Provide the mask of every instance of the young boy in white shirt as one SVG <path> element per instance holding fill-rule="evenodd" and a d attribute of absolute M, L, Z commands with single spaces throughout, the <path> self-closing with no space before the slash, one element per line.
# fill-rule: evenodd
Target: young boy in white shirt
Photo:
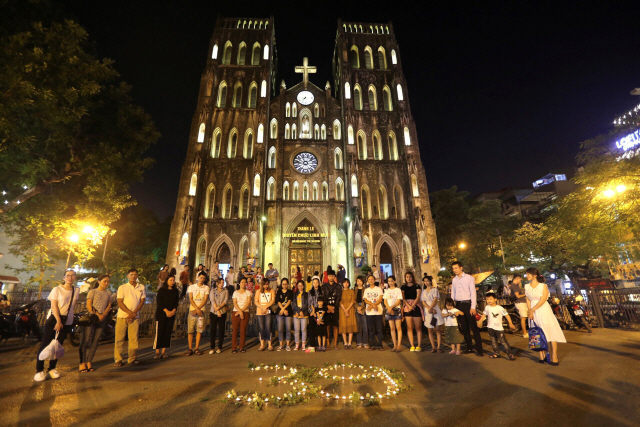
<path fill-rule="evenodd" d="M 507 311 L 501 306 L 497 304 L 497 299 L 495 293 L 491 291 L 485 294 L 487 304 L 478 324 L 480 328 L 485 318 L 487 319 L 487 326 L 489 335 L 491 339 L 492 346 L 494 353 L 490 358 L 495 359 L 500 358 L 500 350 L 498 340 L 502 343 L 510 361 L 515 361 L 515 357 L 512 352 L 504 334 L 503 321 L 503 316 L 507 319 L 510 329 L 515 330 L 515 327 Z"/>

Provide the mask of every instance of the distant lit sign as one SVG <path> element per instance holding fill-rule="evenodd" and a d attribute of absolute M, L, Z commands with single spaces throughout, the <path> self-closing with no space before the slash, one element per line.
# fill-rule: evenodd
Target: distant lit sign
<path fill-rule="evenodd" d="M 533 188 L 537 188 L 550 184 L 555 181 L 566 181 L 566 175 L 562 174 L 550 174 L 534 182 L 533 183 Z"/>
<path fill-rule="evenodd" d="M 580 288 L 605 289 L 612 289 L 613 287 L 609 279 L 579 279 L 578 283 L 579 283 Z"/>
<path fill-rule="evenodd" d="M 616 142 L 616 147 L 626 152 L 627 151 L 639 145 L 640 145 L 640 129 L 637 130 Z"/>

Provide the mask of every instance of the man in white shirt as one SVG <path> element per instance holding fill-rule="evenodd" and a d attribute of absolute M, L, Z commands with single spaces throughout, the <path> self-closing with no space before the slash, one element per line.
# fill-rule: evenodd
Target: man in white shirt
<path fill-rule="evenodd" d="M 200 271 L 197 275 L 196 284 L 190 285 L 187 292 L 190 303 L 188 322 L 188 339 L 189 349 L 186 353 L 187 357 L 194 354 L 199 355 L 204 354 L 199 349 L 201 335 L 204 330 L 204 306 L 206 305 L 210 289 L 205 283 L 208 277 L 204 271 Z M 193 348 L 193 333 L 196 332 L 196 340 L 195 351 Z"/>
<path fill-rule="evenodd" d="M 373 275 L 369 275 L 367 278 L 368 287 L 363 291 L 363 300 L 366 305 L 365 315 L 366 315 L 370 349 L 373 350 L 377 349 L 383 352 L 383 308 L 382 304 L 383 296 L 383 292 L 380 287 L 375 285 L 375 280 Z"/>
<path fill-rule="evenodd" d="M 269 280 L 270 288 L 275 292 L 276 292 L 278 287 L 278 280 L 279 274 L 278 270 L 273 267 L 273 263 L 269 263 L 268 268 L 265 274 L 265 279 Z"/>
<path fill-rule="evenodd" d="M 128 334 L 128 361 L 131 365 L 140 363 L 137 359 L 139 319 L 139 312 L 145 304 L 146 294 L 144 285 L 137 282 L 138 276 L 137 269 L 133 268 L 129 270 L 127 277 L 129 282 L 120 286 L 117 291 L 117 300 L 119 308 L 117 315 L 115 335 L 115 346 L 114 350 L 115 366 L 119 367 L 123 366 L 123 359 L 125 334 Z"/>
<path fill-rule="evenodd" d="M 475 280 L 473 276 L 464 273 L 462 263 L 456 260 L 452 265 L 452 269 L 455 276 L 452 281 L 451 297 L 455 302 L 457 309 L 461 311 L 463 315 L 458 317 L 458 321 L 466 342 L 466 353 L 473 353 L 473 346 L 469 329 L 473 332 L 475 343 L 476 356 L 483 356 L 483 350 L 480 332 L 477 326 L 475 315 L 476 315 L 476 297 Z"/>

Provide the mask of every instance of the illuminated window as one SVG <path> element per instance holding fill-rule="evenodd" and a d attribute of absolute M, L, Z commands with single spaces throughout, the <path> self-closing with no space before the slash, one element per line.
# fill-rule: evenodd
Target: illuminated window
<path fill-rule="evenodd" d="M 363 109 L 362 104 L 362 99 L 360 86 L 357 83 L 354 87 L 354 108 L 357 110 L 361 110 Z"/>
<path fill-rule="evenodd" d="M 390 90 L 388 86 L 383 87 L 383 102 L 384 110 L 387 111 L 393 111 L 392 99 Z"/>
<path fill-rule="evenodd" d="M 335 119 L 333 123 L 333 139 L 335 140 L 339 140 L 341 137 L 341 127 L 340 123 L 338 119 Z"/>
<path fill-rule="evenodd" d="M 212 59 L 217 59 L 218 49 L 218 45 L 216 44 L 214 44 L 212 51 Z"/>
<path fill-rule="evenodd" d="M 378 50 L 378 55 L 379 69 L 382 70 L 386 70 L 387 68 L 387 64 L 386 55 L 385 51 L 383 47 L 379 47 Z"/>
<path fill-rule="evenodd" d="M 254 178 L 253 193 L 254 196 L 260 196 L 260 175 L 258 174 L 256 174 Z"/>
<path fill-rule="evenodd" d="M 243 151 L 243 155 L 245 159 L 251 159 L 253 156 L 253 136 L 252 129 L 248 129 L 245 134 L 244 144 Z"/>
<path fill-rule="evenodd" d="M 336 197 L 335 197 L 337 201 L 344 201 L 344 184 L 341 178 L 337 178 L 335 183 L 336 185 Z"/>
<path fill-rule="evenodd" d="M 293 199 L 294 201 L 298 201 L 299 199 L 299 185 L 297 181 L 295 181 L 293 185 Z"/>
<path fill-rule="evenodd" d="M 236 154 L 237 144 L 237 131 L 234 127 L 231 132 L 229 136 L 228 144 L 227 157 L 230 158 L 234 158 Z"/>
<path fill-rule="evenodd" d="M 314 106 L 314 116 L 315 118 L 319 118 L 319 105 L 316 103 Z"/>
<path fill-rule="evenodd" d="M 258 129 L 257 143 L 263 143 L 264 139 L 264 128 L 263 124 L 259 124 Z"/>
<path fill-rule="evenodd" d="M 225 108 L 226 104 L 227 90 L 227 85 L 225 81 L 222 81 L 219 86 L 218 93 L 217 103 L 217 107 L 221 108 Z"/>
<path fill-rule="evenodd" d="M 245 65 L 246 49 L 246 44 L 242 41 L 239 46 L 239 49 L 237 59 L 237 64 L 240 65 Z"/>
<path fill-rule="evenodd" d="M 367 158 L 367 153 L 366 136 L 363 131 L 359 131 L 357 137 L 357 146 L 358 156 L 359 160 L 366 160 Z"/>
<path fill-rule="evenodd" d="M 287 123 L 285 126 L 285 139 L 290 139 L 290 125 Z"/>
<path fill-rule="evenodd" d="M 399 101 L 403 101 L 403 92 L 402 87 L 399 83 L 397 86 L 397 91 L 398 99 Z"/>
<path fill-rule="evenodd" d="M 411 141 L 410 134 L 408 127 L 404 127 L 403 134 L 404 132 L 404 140 L 405 146 L 409 146 L 411 145 Z"/>
<path fill-rule="evenodd" d="M 321 127 L 321 138 L 322 140 L 326 140 L 326 126 L 323 124 Z"/>
<path fill-rule="evenodd" d="M 220 128 L 216 128 L 214 131 L 212 149 L 211 154 L 212 158 L 219 158 L 220 156 L 221 142 L 221 132 Z"/>
<path fill-rule="evenodd" d="M 297 103 L 294 102 L 292 105 L 292 117 L 297 117 Z"/>
<path fill-rule="evenodd" d="M 379 134 L 377 130 L 372 134 L 374 160 L 382 160 L 383 158 L 383 153 L 380 135 Z"/>
<path fill-rule="evenodd" d="M 390 132 L 388 136 L 389 159 L 394 161 L 398 160 L 398 150 L 396 137 L 394 132 Z"/>
<path fill-rule="evenodd" d="M 248 108 L 256 109 L 257 97 L 257 84 L 254 82 L 252 82 L 250 88 L 250 92 L 248 100 Z"/>
<path fill-rule="evenodd" d="M 350 64 L 352 68 L 360 68 L 359 63 L 359 57 L 358 48 L 354 45 L 353 45 L 350 50 L 350 55 L 349 53 L 350 60 Z"/>
<path fill-rule="evenodd" d="M 253 46 L 252 55 L 251 65 L 260 65 L 260 53 L 261 49 L 260 45 L 257 41 Z"/>
<path fill-rule="evenodd" d="M 314 139 L 319 140 L 320 138 L 320 131 L 319 126 L 317 123 L 314 127 Z"/>
<path fill-rule="evenodd" d="M 373 111 L 377 111 L 378 110 L 377 105 L 377 101 L 376 90 L 374 86 L 370 85 L 368 89 L 369 110 Z"/>
<path fill-rule="evenodd" d="M 419 197 L 419 192 L 417 178 L 416 176 L 412 174 L 411 177 L 411 184 L 413 197 Z"/>
<path fill-rule="evenodd" d="M 290 186 L 288 181 L 284 181 L 286 182 L 283 185 L 283 200 L 289 200 L 289 196 Z"/>
<path fill-rule="evenodd" d="M 197 142 L 201 143 L 204 142 L 205 134 L 205 124 L 203 123 L 201 123 L 199 129 L 197 140 Z"/>
<path fill-rule="evenodd" d="M 234 89 L 233 107 L 236 108 L 241 108 L 242 90 L 242 84 L 239 82 L 237 82 Z"/>
<path fill-rule="evenodd" d="M 363 185 L 361 192 L 361 204 L 362 218 L 365 219 L 371 219 L 371 209 L 369 197 L 368 187 Z"/>
<path fill-rule="evenodd" d="M 264 47 L 264 52 L 263 59 L 268 60 L 269 58 L 269 47 L 270 46 L 266 45 Z"/>
<path fill-rule="evenodd" d="M 223 201 L 222 206 L 222 217 L 226 219 L 230 219 L 231 217 L 232 203 L 232 189 L 230 185 L 227 185 L 227 186 L 224 191 Z"/>
<path fill-rule="evenodd" d="M 213 218 L 214 214 L 215 198 L 215 186 L 211 183 L 208 187 L 206 195 L 205 209 L 204 214 L 205 218 Z"/>
<path fill-rule="evenodd" d="M 267 84 L 266 80 L 263 80 L 261 84 L 261 97 L 266 97 L 267 95 Z"/>
<path fill-rule="evenodd" d="M 326 200 L 325 201 L 329 199 L 328 186 L 327 182 L 325 180 L 322 185 L 322 200 Z"/>
<path fill-rule="evenodd" d="M 349 82 L 345 82 L 345 99 L 350 99 L 351 97 L 350 85 Z"/>
<path fill-rule="evenodd" d="M 275 181 L 274 177 L 270 177 L 267 184 L 267 200 L 275 200 Z"/>
<path fill-rule="evenodd" d="M 350 124 L 348 127 L 348 143 L 349 145 L 353 145 L 354 143 L 354 133 L 353 128 Z"/>
<path fill-rule="evenodd" d="M 222 64 L 225 65 L 229 65 L 230 63 L 232 51 L 232 45 L 230 41 L 227 41 L 224 48 L 223 59 Z"/>
<path fill-rule="evenodd" d="M 334 165 L 335 169 L 343 169 L 343 157 L 342 152 L 340 148 L 336 148 L 335 151 L 334 161 Z"/>
<path fill-rule="evenodd" d="M 189 193 L 187 193 L 191 196 L 195 196 L 196 195 L 197 185 L 197 177 L 196 173 L 193 173 L 190 182 Z"/>
<path fill-rule="evenodd" d="M 373 65 L 372 54 L 371 48 L 367 45 L 364 50 L 365 60 L 365 65 L 366 69 L 373 69 Z"/>
<path fill-rule="evenodd" d="M 351 197 L 358 197 L 358 184 L 356 175 L 355 174 L 351 176 Z"/>
<path fill-rule="evenodd" d="M 268 162 L 268 168 L 275 169 L 276 167 L 276 149 L 275 147 L 271 147 L 269 151 Z"/>
<path fill-rule="evenodd" d="M 197 245 L 196 258 L 198 264 L 205 264 L 206 252 L 206 240 L 204 236 L 202 236 L 199 240 Z"/>
<path fill-rule="evenodd" d="M 396 65 L 397 64 L 396 51 L 394 50 L 391 51 L 392 64 Z"/>
<path fill-rule="evenodd" d="M 407 236 L 403 236 L 403 250 L 404 264 L 405 268 L 411 268 L 413 264 L 413 261 L 411 245 L 409 238 Z"/>
<path fill-rule="evenodd" d="M 293 139 L 297 139 L 297 125 L 295 123 L 292 125 L 291 138 Z"/>
<path fill-rule="evenodd" d="M 289 102 L 286 103 L 285 112 L 285 117 L 290 117 L 291 115 L 291 106 Z"/>
<path fill-rule="evenodd" d="M 382 186 L 380 186 L 378 192 L 378 199 L 379 213 L 380 219 L 384 220 L 388 219 L 388 202 L 387 198 L 386 189 Z"/>
<path fill-rule="evenodd" d="M 239 209 L 239 218 L 247 219 L 249 212 L 249 189 L 246 183 L 242 188 L 240 194 L 241 194 L 240 198 Z"/>
<path fill-rule="evenodd" d="M 317 182 L 315 181 L 314 180 L 312 188 L 313 190 L 312 197 L 313 201 L 318 201 L 319 195 L 319 187 Z"/>
<path fill-rule="evenodd" d="M 278 130 L 277 125 L 277 121 L 274 117 L 274 119 L 272 119 L 270 127 L 270 138 L 272 139 L 276 139 L 277 137 Z"/>

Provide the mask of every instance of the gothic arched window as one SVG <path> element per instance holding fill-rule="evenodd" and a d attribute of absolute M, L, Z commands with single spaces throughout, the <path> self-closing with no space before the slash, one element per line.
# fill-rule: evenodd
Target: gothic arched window
<path fill-rule="evenodd" d="M 276 149 L 275 147 L 271 147 L 269 150 L 268 161 L 268 168 L 275 169 L 276 167 Z"/>
<path fill-rule="evenodd" d="M 391 94 L 390 90 L 388 86 L 383 87 L 383 106 L 385 111 L 393 111 L 393 107 Z"/>
<path fill-rule="evenodd" d="M 373 111 L 377 111 L 378 110 L 377 105 L 377 99 L 376 90 L 374 86 L 370 85 L 368 89 L 369 110 Z"/>
<path fill-rule="evenodd" d="M 254 82 L 252 82 L 250 87 L 250 91 L 248 101 L 248 108 L 256 109 L 257 99 L 257 84 Z"/>
<path fill-rule="evenodd" d="M 237 64 L 240 65 L 245 65 L 246 50 L 246 46 L 245 42 L 241 42 L 239 46 L 239 48 L 237 60 Z"/>
<path fill-rule="evenodd" d="M 245 134 L 244 144 L 243 151 L 243 155 L 245 159 L 251 159 L 253 156 L 253 133 L 251 129 L 248 129 Z"/>
<path fill-rule="evenodd" d="M 214 44 L 212 51 L 212 59 L 217 59 L 218 49 L 218 45 L 216 44 Z"/>
<path fill-rule="evenodd" d="M 261 49 L 260 45 L 257 41 L 253 46 L 252 57 L 251 65 L 260 65 L 260 55 Z"/>
<path fill-rule="evenodd" d="M 242 90 L 242 85 L 239 81 L 235 86 L 234 91 L 233 104 L 233 108 L 241 108 Z"/>
<path fill-rule="evenodd" d="M 337 118 L 333 123 L 333 139 L 335 140 L 339 140 L 341 137 L 341 127 L 340 122 Z"/>
<path fill-rule="evenodd" d="M 373 65 L 372 54 L 371 48 L 367 45 L 364 50 L 365 60 L 365 65 L 366 69 L 373 69 Z"/>
<path fill-rule="evenodd" d="M 204 216 L 206 218 L 213 218 L 214 214 L 215 198 L 215 187 L 212 182 L 207 188 L 205 205 Z"/>
<path fill-rule="evenodd" d="M 219 158 L 220 154 L 221 144 L 221 132 L 220 128 L 216 128 L 214 131 L 213 136 L 213 141 L 211 154 L 212 158 Z"/>
<path fill-rule="evenodd" d="M 354 87 L 354 106 L 355 110 L 361 110 L 363 109 L 362 104 L 362 99 L 360 86 L 357 83 Z"/>
<path fill-rule="evenodd" d="M 350 55 L 349 53 L 350 60 L 350 64 L 352 68 L 360 68 L 359 63 L 359 57 L 358 48 L 354 45 L 353 45 L 350 50 Z"/>
<path fill-rule="evenodd" d="M 226 104 L 227 90 L 227 85 L 225 81 L 222 81 L 219 86 L 218 90 L 217 107 L 221 108 L 225 108 Z"/>
<path fill-rule="evenodd" d="M 223 58 L 222 64 L 225 65 L 229 65 L 230 63 L 232 51 L 232 45 L 230 41 L 227 41 L 224 48 Z"/>
<path fill-rule="evenodd" d="M 382 70 L 386 70 L 387 68 L 387 64 L 386 55 L 385 51 L 383 47 L 379 47 L 378 50 L 378 55 L 379 69 Z"/>
<path fill-rule="evenodd" d="M 193 173 L 190 182 L 189 193 L 187 193 L 191 196 L 195 196 L 196 195 L 197 185 L 197 174 L 195 173 Z"/>
<path fill-rule="evenodd" d="M 253 193 L 254 196 L 260 196 L 260 181 L 261 183 L 260 175 L 258 174 L 256 174 L 254 178 Z"/>
<path fill-rule="evenodd" d="M 228 144 L 227 157 L 230 158 L 234 158 L 236 154 L 237 144 L 237 130 L 234 128 L 231 132 L 229 137 Z"/>
<path fill-rule="evenodd" d="M 201 123 L 199 127 L 197 142 L 200 143 L 204 142 L 205 134 L 205 124 L 203 123 Z"/>

